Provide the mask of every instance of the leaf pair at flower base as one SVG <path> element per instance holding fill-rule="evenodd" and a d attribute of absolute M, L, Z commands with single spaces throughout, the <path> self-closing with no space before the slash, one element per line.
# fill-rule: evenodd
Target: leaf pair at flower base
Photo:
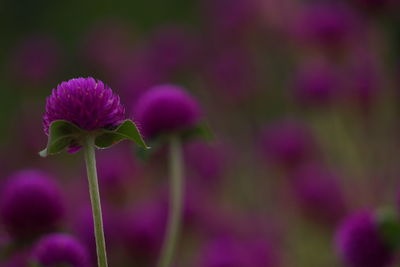
<path fill-rule="evenodd" d="M 102 129 L 91 132 L 86 131 L 67 121 L 63 120 L 58 120 L 51 123 L 49 130 L 49 134 L 47 147 L 38 154 L 43 157 L 62 152 L 65 148 L 79 149 L 81 141 L 89 135 L 93 135 L 95 139 L 95 147 L 102 149 L 107 148 L 124 140 L 131 140 L 143 149 L 150 149 L 145 143 L 136 125 L 130 120 L 123 121 L 119 126 L 112 130 L 106 129 Z"/>

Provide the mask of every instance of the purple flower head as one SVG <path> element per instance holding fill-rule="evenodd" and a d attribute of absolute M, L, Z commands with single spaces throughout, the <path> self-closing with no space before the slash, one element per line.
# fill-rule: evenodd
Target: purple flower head
<path fill-rule="evenodd" d="M 69 80 L 58 85 L 56 89 L 53 89 L 52 94 L 47 98 L 46 107 L 46 112 L 44 116 L 44 131 L 48 135 L 50 125 L 53 121 L 60 120 L 65 120 L 76 125 L 84 130 L 90 131 L 105 128 L 112 128 L 118 125 L 124 119 L 125 111 L 124 107 L 121 105 L 119 97 L 113 93 L 111 89 L 101 81 L 90 78 L 78 78 Z"/>
<path fill-rule="evenodd" d="M 295 171 L 291 176 L 294 188 L 294 194 L 299 204 L 307 215 L 319 222 L 329 225 L 334 225 L 342 219 L 346 214 L 347 210 L 343 193 L 337 178 L 336 175 L 327 169 L 315 164 L 308 164 Z"/>
<path fill-rule="evenodd" d="M 59 44 L 49 36 L 35 36 L 21 41 L 16 47 L 11 59 L 11 68 L 16 80 L 21 80 L 31 85 L 48 81 L 52 74 L 53 75 L 59 64 L 60 57 Z"/>
<path fill-rule="evenodd" d="M 0 210 L 1 219 L 7 230 L 12 237 L 19 239 L 27 239 L 48 231 L 53 230 L 63 215 L 64 207 L 60 191 L 53 178 L 42 172 L 34 170 L 24 170 L 13 174 L 6 183 L 1 195 Z"/>
<path fill-rule="evenodd" d="M 350 9 L 343 5 L 328 3 L 318 3 L 314 4 L 311 4 L 305 8 L 304 12 L 300 15 L 300 19 L 296 25 L 297 29 L 296 30 L 298 35 L 307 42 L 325 47 L 340 47 L 350 41 L 350 37 L 354 34 L 356 26 L 355 14 L 352 13 Z"/>
<path fill-rule="evenodd" d="M 332 104 L 338 97 L 341 87 L 338 75 L 334 69 L 326 64 L 317 63 L 313 62 L 314 63 L 308 63 L 300 67 L 294 80 L 293 93 L 296 101 L 304 106 L 321 107 Z"/>
<path fill-rule="evenodd" d="M 339 255 L 346 264 L 353 267 L 380 267 L 389 266 L 392 260 L 392 251 L 384 241 L 379 232 L 378 223 L 373 212 L 367 211 L 356 213 L 348 217 L 340 226 L 336 234 L 336 248 Z"/>
<path fill-rule="evenodd" d="M 195 99 L 190 96 L 183 88 L 173 85 L 161 85 L 152 88 L 141 96 L 137 102 L 133 115 L 142 131 L 143 135 L 149 138 L 152 138 L 162 134 L 177 131 L 184 130 L 194 126 L 199 121 L 200 115 L 200 109 L 198 104 Z"/>
<path fill-rule="evenodd" d="M 262 134 L 261 139 L 261 148 L 264 155 L 271 162 L 287 168 L 293 168 L 313 157 L 316 150 L 316 145 L 312 134 L 306 126 L 300 122 L 292 120 L 282 120 L 284 121 L 279 121 L 272 124 L 267 127 Z"/>
<path fill-rule="evenodd" d="M 75 238 L 67 234 L 56 233 L 54 234 L 50 234 L 41 238 L 37 243 L 34 248 L 32 254 L 32 260 L 40 264 L 40 266 L 47 267 L 51 267 L 65 265 L 73 267 L 89 267 L 89 257 L 87 249 Z"/>

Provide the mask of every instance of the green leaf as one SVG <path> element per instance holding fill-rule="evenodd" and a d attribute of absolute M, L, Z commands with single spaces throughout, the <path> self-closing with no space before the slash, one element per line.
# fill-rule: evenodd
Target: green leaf
<path fill-rule="evenodd" d="M 83 131 L 77 126 L 67 121 L 63 120 L 59 120 L 52 122 L 49 129 L 49 133 L 47 147 L 39 153 L 40 156 L 45 157 L 48 155 L 55 154 L 60 152 L 70 145 L 78 136 L 82 134 Z"/>
<path fill-rule="evenodd" d="M 383 209 L 378 212 L 377 221 L 378 219 L 379 230 L 383 238 L 391 248 L 398 248 L 400 245 L 400 221 L 398 217 L 396 212 L 392 209 Z"/>
<path fill-rule="evenodd" d="M 95 145 L 99 148 L 107 148 L 113 145 L 118 143 L 123 140 L 131 140 L 145 150 L 151 148 L 147 146 L 137 127 L 133 121 L 129 120 L 126 120 L 121 124 L 114 130 L 102 130 L 100 134 L 96 137 L 95 141 Z"/>
<path fill-rule="evenodd" d="M 210 140 L 214 138 L 212 133 L 208 124 L 204 122 L 194 126 L 189 129 L 182 132 L 182 137 L 184 140 L 188 140 L 192 139 L 199 138 L 207 140 Z"/>

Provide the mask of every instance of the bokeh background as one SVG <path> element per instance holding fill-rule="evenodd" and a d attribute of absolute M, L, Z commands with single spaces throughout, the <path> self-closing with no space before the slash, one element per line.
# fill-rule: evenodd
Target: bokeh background
<path fill-rule="evenodd" d="M 35 170 L 48 174 L 59 186 L 63 209 L 57 224 L 45 231 L 70 233 L 86 246 L 95 261 L 86 178 L 81 154 L 63 154 L 43 159 L 36 153 L 47 144 L 42 125 L 46 97 L 59 82 L 75 77 L 91 76 L 104 81 L 118 94 L 130 114 L 141 94 L 153 86 L 166 83 L 184 86 L 202 105 L 205 119 L 214 133 L 213 141 L 194 140 L 185 144 L 186 176 L 184 223 L 175 266 L 217 267 L 222 266 L 287 266 L 292 267 L 342 266 L 334 241 L 336 229 L 345 216 L 359 210 L 398 209 L 400 141 L 400 10 L 398 0 L 248 0 L 58 1 L 2 0 L 0 4 L 0 184 L 3 188 L 14 173 L 23 170 Z M 166 220 L 168 184 L 166 157 L 162 148 L 145 161 L 138 158 L 131 143 L 124 142 L 111 149 L 98 152 L 99 175 L 110 261 L 110 266 L 153 266 L 158 255 Z M 0 224 L 2 267 L 16 259 L 26 258 L 39 236 L 18 241 Z"/>

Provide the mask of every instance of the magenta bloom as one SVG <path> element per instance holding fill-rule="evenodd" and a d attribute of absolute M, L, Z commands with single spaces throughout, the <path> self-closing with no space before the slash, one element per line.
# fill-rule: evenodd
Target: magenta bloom
<path fill-rule="evenodd" d="M 67 234 L 56 233 L 45 236 L 38 241 L 34 248 L 32 257 L 34 262 L 36 262 L 45 267 L 49 267 L 65 265 L 73 267 L 89 267 L 89 257 L 87 249 L 75 238 Z"/>
<path fill-rule="evenodd" d="M 249 240 L 236 238 L 232 236 L 221 236 L 223 237 L 218 237 L 211 240 L 206 243 L 202 251 L 200 260 L 201 264 L 198 266 L 207 267 L 274 267 L 279 266 L 277 256 L 270 244 L 266 241 L 261 239 L 255 240 L 251 238 Z"/>
<path fill-rule="evenodd" d="M 347 209 L 344 196 L 337 177 L 333 172 L 318 165 L 311 164 L 303 167 L 293 173 L 291 178 L 293 183 L 295 196 L 300 206 L 307 215 L 319 222 L 329 225 L 334 225 L 342 219 L 346 215 Z"/>
<path fill-rule="evenodd" d="M 356 21 L 355 14 L 352 13 L 351 10 L 343 5 L 328 3 L 318 3 L 316 4 L 311 4 L 306 7 L 297 24 L 296 25 L 298 35 L 309 43 L 318 45 L 330 48 L 335 47 L 339 47 L 349 42 L 350 38 L 355 31 L 356 25 Z"/>
<path fill-rule="evenodd" d="M 48 135 L 50 125 L 53 121 L 60 120 L 65 120 L 76 125 L 84 130 L 90 131 L 105 128 L 112 128 L 118 125 L 124 119 L 125 111 L 124 107 L 121 105 L 119 97 L 113 93 L 111 89 L 101 81 L 90 78 L 78 78 L 69 80 L 58 85 L 56 89 L 53 89 L 52 93 L 47 99 L 46 108 L 46 112 L 44 116 L 44 131 Z"/>
<path fill-rule="evenodd" d="M 373 213 L 369 211 L 361 212 L 352 215 L 345 220 L 339 228 L 336 234 L 336 247 L 340 257 L 341 257 L 344 262 L 353 267 L 384 267 L 390 265 L 392 258 L 392 251 L 380 235 L 377 221 Z"/>
<path fill-rule="evenodd" d="M 34 170 L 25 170 L 16 173 L 10 177 L 2 191 L 0 203 L 0 211 L 1 219 L 6 229 L 12 237 L 19 239 L 25 239 L 30 238 L 42 233 L 53 230 L 63 215 L 64 207 L 60 191 L 53 178 L 42 172 Z"/>
<path fill-rule="evenodd" d="M 161 134 L 173 132 L 188 129 L 198 123 L 200 116 L 200 109 L 198 103 L 181 87 L 173 85 L 160 85 L 162 86 L 157 86 L 144 93 L 139 99 L 134 110 L 134 117 L 145 136 L 149 138 L 155 137 Z"/>
<path fill-rule="evenodd" d="M 315 141 L 311 132 L 307 127 L 299 122 L 290 120 L 285 120 L 269 125 L 262 134 L 261 141 L 261 148 L 264 155 L 269 161 L 284 167 L 291 168 L 295 167 L 313 157 L 316 149 Z"/>
<path fill-rule="evenodd" d="M 308 63 L 302 66 L 301 66 L 296 75 L 294 84 L 293 93 L 297 102 L 305 106 L 319 107 L 331 104 L 338 98 L 340 87 L 341 85 L 336 71 L 330 65 L 319 63 Z"/>

